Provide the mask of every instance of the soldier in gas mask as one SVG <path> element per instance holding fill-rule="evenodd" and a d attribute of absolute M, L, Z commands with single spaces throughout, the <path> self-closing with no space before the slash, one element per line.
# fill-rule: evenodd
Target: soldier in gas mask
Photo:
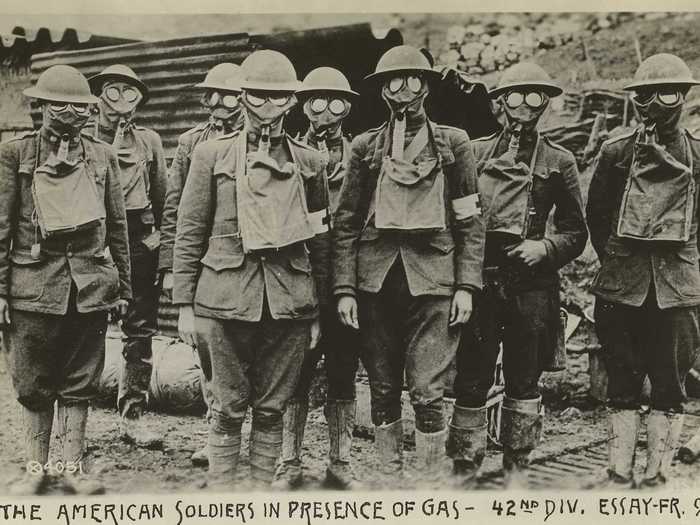
<path fill-rule="evenodd" d="M 487 440 L 487 393 L 493 385 L 498 355 L 502 344 L 506 395 L 501 412 L 501 437 L 506 487 L 515 487 L 524 483 L 522 472 L 541 437 L 544 411 L 538 386 L 539 376 L 554 356 L 561 329 L 558 269 L 582 253 L 587 239 L 576 161 L 571 152 L 541 136 L 537 129 L 538 122 L 548 106 L 550 98 L 561 94 L 563 90 L 553 83 L 549 75 L 536 64 L 521 62 L 506 71 L 490 94 L 502 108 L 503 130 L 473 142 L 478 165 L 480 193 L 486 229 L 486 242 L 484 268 L 485 286 L 476 303 L 474 315 L 464 330 L 457 358 L 458 373 L 455 382 L 456 402 L 447 445 L 448 453 L 453 459 L 455 472 L 466 487 L 472 485 L 485 453 Z M 554 228 L 548 234 L 546 227 L 552 213 Z"/>
<path fill-rule="evenodd" d="M 380 91 L 392 114 L 388 122 L 355 138 L 335 218 L 334 237 L 334 290 L 341 322 L 360 331 L 363 344 L 363 362 L 369 374 L 376 445 L 384 471 L 398 473 L 403 470 L 403 427 L 401 411 L 401 394 L 405 375 L 416 421 L 416 451 L 421 474 L 427 481 L 444 465 L 446 428 L 443 403 L 445 383 L 459 343 L 461 325 L 470 319 L 473 293 L 481 289 L 484 233 L 478 206 L 476 167 L 469 139 L 464 131 L 432 123 L 425 113 L 424 102 L 429 90 L 429 80 L 439 77 L 421 52 L 409 46 L 398 46 L 384 53 L 370 79 Z"/>
<path fill-rule="evenodd" d="M 207 122 L 201 123 L 180 136 L 174 158 L 168 172 L 167 190 L 161 226 L 161 244 L 159 254 L 159 271 L 162 275 L 163 290 L 169 294 L 172 289 L 172 260 L 178 208 L 191 163 L 191 157 L 195 147 L 200 143 L 232 132 L 241 128 L 244 122 L 239 99 L 240 91 L 240 66 L 230 63 L 222 63 L 213 67 L 207 74 L 204 80 L 193 87 L 201 91 L 201 104 L 210 113 Z M 211 419 L 211 393 L 204 373 L 201 378 L 203 398 L 207 406 L 207 421 Z M 192 454 L 192 464 L 206 466 L 208 462 L 208 451 L 206 446 Z M 210 361 L 206 359 L 201 363 L 203 368 L 210 367 Z"/>
<path fill-rule="evenodd" d="M 0 315 L 5 351 L 17 398 L 22 406 L 22 422 L 28 475 L 23 482 L 13 487 L 15 493 L 36 494 L 44 490 L 46 467 L 65 474 L 76 491 L 86 493 L 102 491 L 101 486 L 85 477 L 88 467 L 85 463 L 85 436 L 89 401 L 95 397 L 104 362 L 107 309 L 124 310 L 131 295 L 126 219 L 116 156 L 110 147 L 81 132 L 90 115 L 90 105 L 97 103 L 84 76 L 72 66 L 52 66 L 40 75 L 36 85 L 25 90 L 26 95 L 39 101 L 42 113 L 42 128 L 0 145 Z M 58 441 L 59 460 L 49 463 L 49 446 L 52 429 Z"/>
<path fill-rule="evenodd" d="M 152 337 L 157 333 L 157 315 L 159 291 L 157 269 L 160 224 L 166 189 L 166 167 L 161 139 L 156 132 L 136 125 L 133 121 L 137 108 L 148 99 L 148 89 L 132 70 L 125 65 L 113 65 L 89 79 L 92 92 L 99 96 L 97 116 L 88 127 L 88 131 L 101 140 L 113 145 L 117 151 L 129 229 L 132 282 L 134 298 L 121 325 L 124 334 L 123 367 L 120 375 L 117 407 L 120 413 L 120 435 L 123 440 L 144 448 L 157 448 L 162 446 L 162 436 L 144 427 L 139 421 L 146 404 L 152 369 Z"/>
<path fill-rule="evenodd" d="M 323 354 L 328 386 L 325 412 L 329 435 L 329 458 L 325 482 L 328 486 L 347 489 L 358 487 L 350 462 L 350 455 L 355 413 L 355 376 L 358 368 L 359 342 L 356 331 L 349 328 L 339 322 L 333 302 L 329 299 L 328 307 L 321 312 L 322 338 L 317 351 L 307 353 L 302 370 L 301 377 L 294 396 L 286 408 L 284 419 L 283 462 L 276 485 L 285 488 L 294 488 L 302 483 L 301 454 L 308 410 L 309 392 L 318 361 Z M 330 67 L 319 67 L 308 74 L 296 94 L 309 121 L 309 128 L 302 140 L 319 151 L 325 159 L 332 214 L 335 210 L 350 156 L 350 141 L 343 133 L 343 121 L 349 114 L 352 106 L 351 102 L 358 94 L 350 88 L 350 84 L 342 72 Z"/>
<path fill-rule="evenodd" d="M 327 284 L 330 217 L 325 177 L 325 165 L 318 152 L 283 133 L 284 116 L 297 103 L 294 94 L 299 85 L 293 65 L 282 53 L 265 50 L 252 53 L 242 64 L 241 100 L 247 123 L 242 130 L 196 146 L 180 206 L 175 244 L 173 302 L 180 306 L 179 328 L 182 339 L 211 357 L 212 418 L 208 437 L 210 486 L 229 489 L 235 480 L 241 445 L 241 427 L 248 407 L 253 408 L 249 455 L 252 481 L 264 485 L 272 481 L 282 445 L 283 411 L 297 384 L 305 352 L 316 347 L 320 334 L 319 311 L 327 297 Z"/>
<path fill-rule="evenodd" d="M 653 487 L 664 483 L 682 431 L 685 394 L 685 378 L 700 349 L 699 317 L 700 293 L 700 274 L 698 270 L 698 178 L 700 174 L 700 141 L 679 125 L 687 91 L 700 82 L 694 79 L 687 65 L 677 56 L 663 53 L 651 56 L 641 63 L 631 84 L 625 88 L 633 92 L 632 99 L 643 122 L 634 132 L 605 141 L 597 158 L 589 192 L 587 217 L 592 243 L 602 264 L 592 286 L 596 299 L 595 311 L 596 331 L 607 356 L 609 423 L 609 482 L 613 487 L 634 486 L 633 471 L 637 438 L 640 426 L 640 397 L 645 376 L 651 381 L 651 410 L 646 421 L 647 461 L 641 487 Z"/>

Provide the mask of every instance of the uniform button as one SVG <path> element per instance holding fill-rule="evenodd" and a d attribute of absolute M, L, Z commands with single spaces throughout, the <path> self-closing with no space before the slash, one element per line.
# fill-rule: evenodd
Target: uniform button
<path fill-rule="evenodd" d="M 69 258 L 73 256 L 73 252 L 72 251 L 68 251 L 70 252 L 67 252 L 67 257 L 69 257 Z"/>

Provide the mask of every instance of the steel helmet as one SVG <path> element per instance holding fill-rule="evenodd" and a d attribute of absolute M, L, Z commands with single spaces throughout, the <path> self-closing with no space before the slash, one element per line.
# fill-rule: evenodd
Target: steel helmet
<path fill-rule="evenodd" d="M 56 65 L 50 67 L 41 73 L 35 85 L 24 90 L 23 92 L 26 96 L 41 100 L 79 104 L 95 104 L 99 100 L 91 93 L 89 83 L 83 74 L 74 67 L 65 65 Z"/>
<path fill-rule="evenodd" d="M 279 52 L 271 50 L 260 50 L 252 53 L 245 59 L 241 65 L 243 76 L 240 88 L 248 90 L 294 92 L 300 87 L 296 72 L 292 63 L 286 56 Z"/>
<path fill-rule="evenodd" d="M 538 65 L 530 62 L 521 62 L 512 66 L 505 71 L 501 77 L 498 86 L 490 91 L 490 95 L 494 98 L 506 91 L 512 88 L 529 87 L 537 88 L 551 97 L 557 96 L 563 93 L 563 89 L 553 82 L 549 74 Z"/>
<path fill-rule="evenodd" d="M 638 68 L 635 73 L 633 82 L 622 89 L 628 90 L 634 90 L 641 87 L 659 85 L 678 85 L 691 86 L 700 84 L 700 81 L 693 79 L 693 76 L 688 66 L 682 59 L 675 55 L 666 53 L 661 53 L 650 56 L 643 61 Z"/>
<path fill-rule="evenodd" d="M 117 64 L 108 67 L 98 74 L 93 76 L 88 79 L 91 89 L 94 94 L 100 94 L 104 83 L 108 81 L 113 81 L 129 83 L 135 87 L 141 92 L 142 98 L 140 104 L 145 103 L 149 96 L 149 91 L 147 87 L 130 67 L 121 64 Z"/>
<path fill-rule="evenodd" d="M 239 92 L 241 91 L 240 85 L 242 76 L 242 70 L 240 66 L 232 63 L 220 63 L 210 69 L 203 81 L 193 86 L 197 88 L 212 89 Z"/>
<path fill-rule="evenodd" d="M 351 89 L 349 82 L 342 72 L 332 67 L 320 67 L 311 71 L 304 79 L 301 85 L 301 88 L 297 90 L 297 94 L 308 94 L 320 91 L 333 92 L 355 96 L 359 96 L 359 94 Z"/>
<path fill-rule="evenodd" d="M 427 57 L 417 49 L 411 46 L 405 45 L 401 45 L 392 48 L 385 52 L 379 60 L 375 69 L 375 72 L 365 77 L 366 80 L 370 80 L 381 79 L 388 74 L 396 72 L 403 72 L 418 71 L 431 74 L 435 78 L 439 77 L 439 73 L 433 70 Z"/>

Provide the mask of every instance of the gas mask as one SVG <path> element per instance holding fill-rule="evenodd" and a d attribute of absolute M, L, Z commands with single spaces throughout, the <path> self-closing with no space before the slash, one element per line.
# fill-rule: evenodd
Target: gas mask
<path fill-rule="evenodd" d="M 281 133 L 284 117 L 295 104 L 297 100 L 294 94 L 290 92 L 262 91 L 244 91 L 241 99 L 246 115 L 246 125 L 249 131 L 260 135 L 259 151 L 264 152 L 269 151 L 270 144 L 269 139 L 271 135 Z"/>
<path fill-rule="evenodd" d="M 304 112 L 308 119 L 315 137 L 319 140 L 324 140 L 335 137 L 339 134 L 342 122 L 347 116 L 351 109 L 351 103 L 346 99 L 329 93 L 315 95 L 307 100 L 303 105 Z"/>
<path fill-rule="evenodd" d="M 669 89 L 652 90 L 648 91 L 642 90 L 635 93 L 633 101 L 638 112 L 647 131 L 651 133 L 663 134 L 674 131 L 678 127 L 682 114 L 686 93 L 676 88 L 667 88 Z"/>
<path fill-rule="evenodd" d="M 521 130 L 526 129 L 530 130 L 535 128 L 537 123 L 548 106 L 549 98 L 546 94 L 535 90 L 511 90 L 502 94 L 498 99 L 505 115 L 506 127 L 515 133 L 519 133 Z"/>
<path fill-rule="evenodd" d="M 91 115 L 89 104 L 73 104 L 61 102 L 47 102 L 43 103 L 42 110 L 43 126 L 57 136 L 60 137 L 67 135 L 69 139 L 79 135 L 80 131 L 88 121 Z"/>
<path fill-rule="evenodd" d="M 420 114 L 423 110 L 423 103 L 429 91 L 427 81 L 419 74 L 401 74 L 391 77 L 384 83 L 381 94 L 383 99 L 387 104 L 391 110 L 392 116 L 401 119 L 405 115 L 409 117 Z"/>
<path fill-rule="evenodd" d="M 233 93 L 221 92 L 214 90 L 208 90 L 201 96 L 201 102 L 204 107 L 207 108 L 210 114 L 210 121 L 218 131 L 229 132 L 234 128 L 240 114 L 241 109 L 238 95 Z"/>
<path fill-rule="evenodd" d="M 135 112 L 138 105 L 143 98 L 142 93 L 135 87 L 129 83 L 121 82 L 107 82 L 103 85 L 98 104 L 103 125 L 108 124 L 110 128 L 114 128 L 120 122 L 130 122 Z"/>

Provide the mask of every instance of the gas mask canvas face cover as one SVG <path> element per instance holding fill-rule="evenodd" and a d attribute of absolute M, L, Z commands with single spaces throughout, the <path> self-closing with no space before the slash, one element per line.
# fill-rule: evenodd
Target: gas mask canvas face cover
<path fill-rule="evenodd" d="M 130 120 L 135 112 L 138 105 L 143 98 L 142 93 L 134 86 L 126 82 L 105 82 L 102 87 L 102 92 L 99 99 L 99 104 L 100 112 L 108 121 L 116 124 L 120 120 Z"/>
<path fill-rule="evenodd" d="M 231 129 L 236 123 L 241 111 L 240 98 L 238 94 L 214 90 L 210 89 L 201 94 L 200 103 L 209 111 L 211 121 L 217 129 Z"/>
<path fill-rule="evenodd" d="M 287 114 L 292 107 L 296 104 L 297 100 L 293 92 L 259 91 L 252 90 L 250 91 L 244 91 L 241 97 L 241 101 L 246 113 L 249 125 L 255 130 L 265 127 L 274 127 Z"/>
<path fill-rule="evenodd" d="M 665 131 L 675 129 L 679 124 L 682 114 L 687 89 L 670 86 L 637 90 L 632 98 L 634 104 L 643 122 L 646 127 L 652 127 L 661 131 Z"/>
<path fill-rule="evenodd" d="M 320 92 L 315 94 L 305 101 L 303 108 L 304 112 L 308 119 L 315 134 L 320 137 L 331 136 L 338 130 L 342 122 L 348 115 L 351 109 L 351 103 L 344 96 L 330 92 L 326 93 Z"/>
<path fill-rule="evenodd" d="M 549 98 L 546 94 L 536 89 L 515 89 L 509 90 L 502 94 L 497 99 L 504 113 L 507 126 L 513 128 L 534 128 L 548 106 Z"/>
<path fill-rule="evenodd" d="M 383 84 L 381 93 L 382 97 L 389 107 L 393 115 L 405 113 L 409 115 L 420 113 L 425 99 L 429 92 L 428 83 L 424 76 L 418 73 L 398 73 L 389 76 L 388 75 Z"/>
<path fill-rule="evenodd" d="M 61 136 L 66 134 L 72 137 L 78 134 L 88 121 L 91 115 L 91 107 L 87 104 L 74 104 L 62 102 L 50 101 L 45 101 L 42 106 L 43 120 L 43 124 L 56 135 Z"/>

